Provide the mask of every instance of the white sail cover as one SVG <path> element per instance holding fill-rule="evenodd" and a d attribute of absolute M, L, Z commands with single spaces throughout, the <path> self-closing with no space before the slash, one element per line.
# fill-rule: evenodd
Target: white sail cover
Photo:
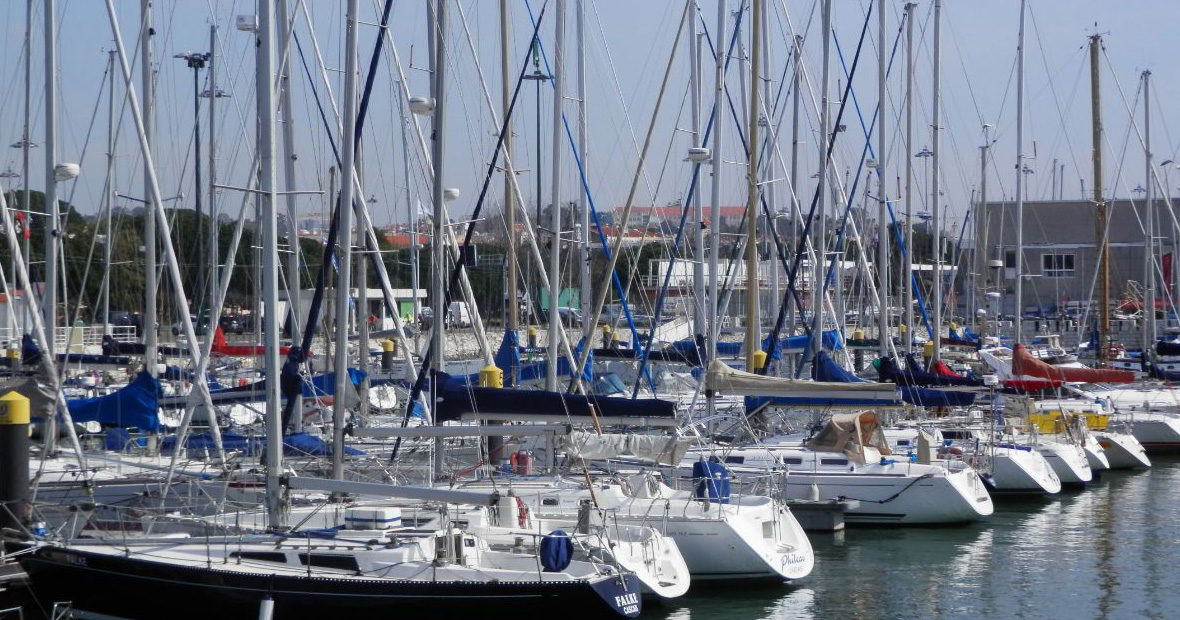
<path fill-rule="evenodd" d="M 561 439 L 568 456 L 584 460 L 605 459 L 628 455 L 660 463 L 672 465 L 678 464 L 692 443 L 692 438 L 663 435 L 648 435 L 609 433 L 598 434 L 584 431 L 574 431 Z"/>
<path fill-rule="evenodd" d="M 809 399 L 830 404 L 845 399 L 856 401 L 861 407 L 867 404 L 896 405 L 901 402 L 895 384 L 868 382 L 852 383 L 822 382 L 765 376 L 733 369 L 717 359 L 709 363 L 706 378 L 706 388 L 711 391 L 731 395 L 788 398 L 801 401 Z"/>

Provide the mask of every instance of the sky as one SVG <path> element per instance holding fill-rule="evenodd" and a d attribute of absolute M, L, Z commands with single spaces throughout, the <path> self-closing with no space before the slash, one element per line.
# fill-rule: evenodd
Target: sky
<path fill-rule="evenodd" d="M 1050 197 L 1054 159 L 1064 166 L 1064 197 L 1075 198 L 1092 188 L 1088 36 L 1102 33 L 1101 78 L 1107 195 L 1126 197 L 1144 183 L 1142 71 L 1152 70 L 1152 142 L 1156 162 L 1180 158 L 1180 128 L 1168 125 L 1179 103 L 1180 70 L 1170 52 L 1180 5 L 1164 1 L 1035 0 L 1026 14 L 1024 147 L 1029 199 Z M 602 0 L 585 2 L 587 144 L 579 152 L 595 206 L 601 213 L 626 202 L 649 123 L 653 136 L 634 202 L 661 205 L 684 199 L 692 176 L 686 157 L 692 136 L 687 33 L 675 48 L 684 2 Z M 991 143 L 986 182 L 991 200 L 1014 195 L 1016 170 L 1016 57 L 1020 4 L 1015 0 L 945 1 L 941 9 L 940 191 L 946 228 L 956 230 L 980 181 L 979 146 Z M 209 51 L 210 25 L 217 25 L 217 87 L 231 96 L 218 101 L 218 117 L 211 133 L 203 100 L 200 116 L 203 149 L 214 136 L 219 183 L 246 186 L 254 147 L 254 38 L 234 28 L 234 16 L 253 13 L 254 2 L 155 0 L 153 60 L 157 72 L 158 110 L 154 159 L 166 197 L 183 196 L 180 204 L 193 204 L 193 75 L 176 53 Z M 448 0 L 444 185 L 461 190 L 451 207 L 456 220 L 471 212 L 479 195 L 499 130 L 485 98 L 490 96 L 499 118 L 500 92 L 498 1 Z M 411 209 L 429 210 L 430 189 L 416 132 L 407 130 L 409 174 L 404 173 L 399 86 L 403 76 L 412 97 L 428 95 L 426 8 L 419 0 L 394 2 L 390 31 L 402 69 L 387 48 L 378 66 L 363 147 L 363 183 L 376 225 L 405 222 Z M 771 79 L 762 81 L 778 142 L 771 182 L 778 208 L 786 208 L 793 188 L 805 206 L 816 190 L 822 48 L 819 4 L 815 1 L 766 0 Z M 113 35 L 103 1 L 58 0 L 60 125 L 57 162 L 79 162 L 83 175 L 58 190 L 85 214 L 101 210 L 105 183 L 108 101 L 104 83 Z M 283 190 L 326 191 L 336 130 L 326 130 L 315 100 L 319 97 L 331 125 L 343 88 L 344 2 L 292 0 L 296 39 L 304 54 L 291 54 L 292 125 L 297 162 L 294 183 Z M 905 80 L 903 39 L 886 81 L 887 194 L 900 201 L 904 162 L 911 159 L 914 210 L 930 210 L 931 160 L 909 157 L 932 144 L 934 5 L 929 0 L 915 6 L 914 139 L 908 150 L 904 138 Z M 541 147 L 538 153 L 536 82 L 526 82 L 513 117 L 514 164 L 525 201 L 534 206 L 539 172 L 542 204 L 551 196 L 553 90 L 546 82 L 540 94 Z M 848 180 L 864 176 L 861 116 L 870 117 L 877 105 L 878 16 L 873 12 L 833 157 L 833 168 Z M 0 43 L 0 144 L 19 142 L 24 119 L 24 63 L 25 2 L 13 0 L 0 7 L 5 35 Z M 833 114 L 846 79 L 840 56 L 851 65 L 870 0 L 835 0 L 829 90 Z M 122 195 L 142 196 L 141 159 L 120 73 L 116 85 L 115 190 Z M 745 203 L 745 164 L 738 129 L 726 109 L 722 129 L 722 202 Z M 33 21 L 32 142 L 44 142 L 44 15 L 37 1 Z M 781 80 L 794 72 L 790 51 L 795 34 L 804 36 L 798 179 L 791 179 L 791 95 Z M 511 1 L 511 75 L 529 60 L 530 12 L 538 12 L 544 0 Z M 565 112 L 576 136 L 578 108 L 575 17 L 578 1 L 567 1 Z M 138 56 L 139 0 L 113 0 L 128 53 Z M 563 135 L 558 174 L 561 201 L 577 200 L 581 181 Z M 701 0 L 690 26 L 711 41 L 716 40 L 717 0 Z M 747 66 L 734 61 L 725 82 L 742 116 Z M 540 32 L 546 63 L 555 63 L 554 0 L 550 0 Z M 218 211 L 236 220 L 245 200 L 242 193 L 225 189 L 215 196 Z M 318 219 L 327 211 L 325 197 L 309 194 L 296 199 L 301 218 Z M 706 42 L 702 86 L 704 111 L 713 105 L 712 45 Z M 900 27 L 903 2 L 887 0 L 887 48 L 892 49 Z M 377 28 L 360 26 L 361 77 L 369 63 Z M 30 184 L 42 190 L 46 163 L 43 147 L 31 157 Z M 0 152 L 0 170 L 22 170 L 19 148 Z M 495 176 L 486 207 L 499 208 L 503 180 Z M 362 0 L 362 22 L 377 22 L 377 1 Z M 662 78 L 670 65 L 667 92 L 652 122 Z M 1180 171 L 1166 165 L 1159 172 L 1180 186 Z M 749 51 L 749 28 L 742 28 L 743 47 Z M 418 118 L 424 136 L 429 136 L 429 120 Z M 208 88 L 208 71 L 202 71 L 200 89 Z M 853 204 L 865 199 L 862 181 Z M 6 189 L 21 179 L 2 178 Z"/>

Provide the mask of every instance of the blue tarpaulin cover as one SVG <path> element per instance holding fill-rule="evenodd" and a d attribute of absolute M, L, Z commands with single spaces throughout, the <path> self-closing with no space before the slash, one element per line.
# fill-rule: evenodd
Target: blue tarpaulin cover
<path fill-rule="evenodd" d="M 142 370 L 130 384 L 110 394 L 94 398 L 73 400 L 66 402 L 71 416 L 75 422 L 96 421 L 104 425 L 122 427 L 134 427 L 143 430 L 157 431 L 162 428 L 158 417 L 158 402 L 160 386 L 158 381 Z"/>
<path fill-rule="evenodd" d="M 935 407 L 968 406 L 974 402 L 975 394 L 971 392 L 957 392 L 943 391 L 917 387 L 900 386 L 903 401 L 917 405 Z M 855 382 L 865 381 L 840 366 L 824 352 L 820 352 L 813 366 L 813 378 L 818 381 Z"/>

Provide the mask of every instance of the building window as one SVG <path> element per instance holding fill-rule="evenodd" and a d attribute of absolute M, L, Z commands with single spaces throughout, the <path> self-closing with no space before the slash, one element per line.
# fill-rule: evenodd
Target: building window
<path fill-rule="evenodd" d="M 1052 277 L 1059 278 L 1075 276 L 1075 254 L 1044 254 L 1042 257 L 1042 275 L 1045 277 Z"/>
<path fill-rule="evenodd" d="M 1016 252 L 1013 250 L 1009 250 L 1005 251 L 1004 258 L 1004 267 L 1007 269 L 1016 269 Z"/>

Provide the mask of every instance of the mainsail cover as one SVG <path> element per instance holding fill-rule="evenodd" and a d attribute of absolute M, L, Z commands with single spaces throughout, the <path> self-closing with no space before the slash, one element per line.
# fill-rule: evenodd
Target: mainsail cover
<path fill-rule="evenodd" d="M 159 431 L 162 427 L 158 415 L 159 381 L 142 370 L 130 384 L 110 394 L 94 398 L 72 400 L 67 402 L 71 417 L 76 422 L 96 421 L 104 425 L 123 427 L 134 427 L 143 430 Z"/>
<path fill-rule="evenodd" d="M 865 382 L 850 383 L 796 380 L 755 374 L 731 368 L 718 360 L 713 360 L 709 365 L 706 377 L 706 388 L 711 391 L 726 394 L 746 396 L 769 397 L 773 404 L 824 407 L 861 407 L 875 405 L 893 406 L 900 405 L 897 391 L 894 385 Z"/>
<path fill-rule="evenodd" d="M 904 402 L 921 406 L 941 407 L 958 406 L 966 406 L 974 403 L 974 393 L 949 392 L 917 387 L 901 386 L 899 390 L 901 398 Z M 813 377 L 819 380 L 824 380 L 855 383 L 866 382 L 843 368 L 825 353 L 821 352 L 813 365 Z"/>
<path fill-rule="evenodd" d="M 982 386 L 982 380 L 957 376 L 948 376 L 932 372 L 917 370 L 905 370 L 901 368 L 890 358 L 879 358 L 877 369 L 881 382 L 891 382 L 907 386 L 953 386 L 976 387 Z"/>
<path fill-rule="evenodd" d="M 629 455 L 663 464 L 672 465 L 678 464 L 694 441 L 692 437 L 679 437 L 672 435 L 645 435 L 630 433 L 598 433 L 576 430 L 561 439 L 567 453 L 571 457 L 585 460 L 606 459 Z"/>
<path fill-rule="evenodd" d="M 1097 383 L 1130 383 L 1134 381 L 1134 373 L 1130 371 L 1110 369 L 1099 369 L 1056 366 L 1048 364 L 1032 356 L 1022 344 L 1016 344 L 1013 351 L 1012 372 L 1017 375 L 1022 375 L 1066 382 Z"/>
<path fill-rule="evenodd" d="M 230 345 L 227 340 L 219 324 L 215 329 L 213 342 L 210 350 L 211 354 L 221 356 L 257 356 L 264 355 L 267 347 L 264 345 Z M 287 355 L 290 351 L 290 347 L 279 347 L 280 355 Z"/>
<path fill-rule="evenodd" d="M 675 402 L 657 399 L 639 399 L 587 396 L 546 391 L 475 387 L 467 385 L 465 380 L 441 372 L 437 374 L 439 400 L 435 418 L 439 422 L 459 419 L 465 416 L 494 415 L 499 416 L 511 416 L 516 419 L 527 420 L 531 417 L 559 415 L 589 423 L 591 405 L 599 418 L 630 418 L 638 425 L 646 419 L 675 419 Z"/>

